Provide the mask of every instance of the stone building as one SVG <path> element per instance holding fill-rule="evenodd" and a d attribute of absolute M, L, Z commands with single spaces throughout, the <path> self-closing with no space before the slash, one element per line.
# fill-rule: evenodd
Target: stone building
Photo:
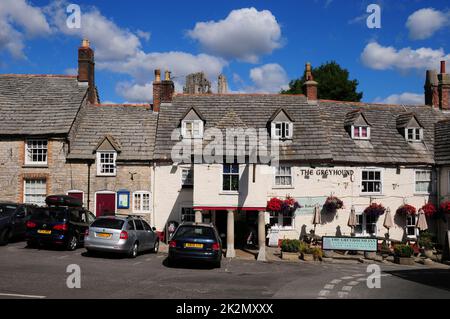
<path fill-rule="evenodd" d="M 204 72 L 199 72 L 191 74 L 190 74 L 186 76 L 186 81 L 184 89 L 184 93 L 189 94 L 207 94 L 211 93 L 211 83 L 207 78 Z"/>

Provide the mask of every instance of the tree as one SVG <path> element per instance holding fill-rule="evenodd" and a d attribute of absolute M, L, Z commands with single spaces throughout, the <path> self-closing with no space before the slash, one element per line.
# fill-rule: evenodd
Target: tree
<path fill-rule="evenodd" d="M 342 68 L 339 64 L 333 61 L 321 65 L 317 68 L 313 68 L 312 71 L 314 81 L 318 82 L 318 98 L 321 99 L 358 102 L 362 99 L 363 93 L 361 92 L 356 92 L 359 83 L 356 79 L 352 80 L 349 80 L 349 74 L 348 70 Z M 304 94 L 303 85 L 305 82 L 305 74 L 301 78 L 293 80 L 289 83 L 289 89 L 281 91 L 282 94 Z"/>

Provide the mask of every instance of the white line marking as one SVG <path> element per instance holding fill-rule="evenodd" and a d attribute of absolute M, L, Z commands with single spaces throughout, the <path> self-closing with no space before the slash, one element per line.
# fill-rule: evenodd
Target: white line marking
<path fill-rule="evenodd" d="M 363 274 L 356 274 L 351 276 L 355 277 L 361 277 L 366 275 Z"/>
<path fill-rule="evenodd" d="M 12 294 L 4 293 L 0 293 L 0 296 L 13 297 L 30 298 L 35 298 L 40 299 L 47 298 L 44 296 L 31 295 L 17 294 Z"/>
<path fill-rule="evenodd" d="M 328 298 L 322 297 L 318 297 L 315 299 L 326 299 Z"/>
<path fill-rule="evenodd" d="M 333 290 L 334 289 L 334 285 L 332 284 L 326 284 L 324 287 L 324 289 L 329 290 Z"/>
<path fill-rule="evenodd" d="M 357 281 L 352 281 L 348 283 L 348 285 L 353 286 L 357 285 L 360 283 Z"/>
<path fill-rule="evenodd" d="M 345 280 L 349 280 L 354 278 L 351 276 L 345 276 L 347 277 L 343 277 L 340 279 Z"/>
<path fill-rule="evenodd" d="M 319 296 L 322 297 L 328 296 L 330 292 L 329 290 L 322 290 L 319 292 Z"/>
<path fill-rule="evenodd" d="M 368 279 L 364 278 L 360 278 L 358 279 L 357 280 L 357 281 L 362 282 L 366 281 Z"/>
<path fill-rule="evenodd" d="M 58 259 L 63 259 L 68 257 L 68 255 L 63 255 L 65 256 L 60 256 L 56 258 Z"/>
<path fill-rule="evenodd" d="M 343 286 L 341 290 L 343 291 L 347 291 L 347 292 L 351 291 L 353 287 L 351 286 Z"/>
<path fill-rule="evenodd" d="M 339 279 L 335 279 L 331 281 L 331 284 L 339 284 L 342 280 Z"/>
<path fill-rule="evenodd" d="M 133 263 L 134 266 L 137 265 L 141 264 L 143 262 L 137 262 Z"/>
<path fill-rule="evenodd" d="M 348 296 L 348 292 L 344 292 L 340 291 L 338 293 L 338 297 L 341 298 L 346 298 Z"/>

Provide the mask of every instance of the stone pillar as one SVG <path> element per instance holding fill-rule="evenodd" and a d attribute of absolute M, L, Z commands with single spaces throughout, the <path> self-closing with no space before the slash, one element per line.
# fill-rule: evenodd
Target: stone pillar
<path fill-rule="evenodd" d="M 203 217 L 202 210 L 195 210 L 195 223 L 202 223 L 203 221 Z"/>
<path fill-rule="evenodd" d="M 215 210 L 211 210 L 211 222 L 215 227 L 216 225 L 216 212 Z"/>
<path fill-rule="evenodd" d="M 263 211 L 259 211 L 258 214 L 258 244 L 259 250 L 257 258 L 258 261 L 266 261 L 266 246 L 265 225 L 265 212 Z"/>
<path fill-rule="evenodd" d="M 229 258 L 234 258 L 235 256 L 234 241 L 234 234 L 235 236 L 234 229 L 234 210 L 228 210 L 227 213 L 227 246 L 226 257 Z"/>

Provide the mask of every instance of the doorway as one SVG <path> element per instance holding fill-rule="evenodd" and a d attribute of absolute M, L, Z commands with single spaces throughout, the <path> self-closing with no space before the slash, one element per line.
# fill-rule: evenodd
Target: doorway
<path fill-rule="evenodd" d="M 96 203 L 96 208 L 95 212 L 97 217 L 102 216 L 114 216 L 116 211 L 116 204 L 115 206 L 116 198 L 116 194 L 111 192 L 104 192 L 100 193 L 96 193 L 96 199 L 95 197 Z"/>

